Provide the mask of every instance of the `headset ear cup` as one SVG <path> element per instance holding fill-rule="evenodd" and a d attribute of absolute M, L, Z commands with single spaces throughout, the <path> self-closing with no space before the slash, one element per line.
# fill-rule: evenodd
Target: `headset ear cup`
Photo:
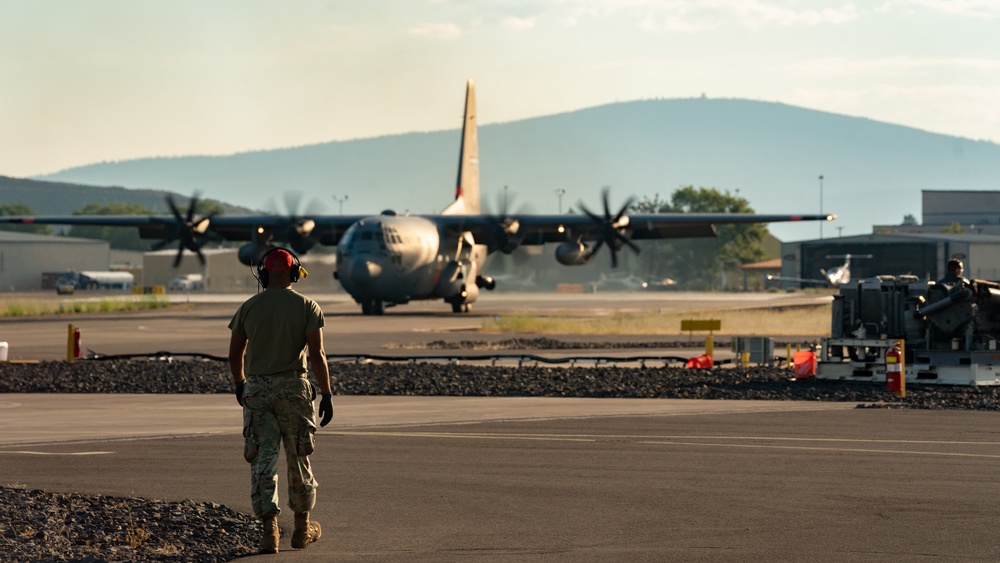
<path fill-rule="evenodd" d="M 261 269 L 259 275 L 260 282 L 263 288 L 267 288 L 268 284 L 269 272 L 265 269 Z"/>

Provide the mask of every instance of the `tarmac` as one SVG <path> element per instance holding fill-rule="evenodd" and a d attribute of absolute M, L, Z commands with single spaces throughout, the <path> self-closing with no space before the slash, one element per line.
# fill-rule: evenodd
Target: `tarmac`
<path fill-rule="evenodd" d="M 319 431 L 313 465 L 320 487 L 314 517 L 324 525 L 323 539 L 300 552 L 290 548 L 291 511 L 281 513 L 281 554 L 262 557 L 275 561 L 539 561 L 1000 561 L 996 529 L 1000 420 L 994 412 L 858 409 L 855 404 L 818 402 L 531 398 L 383 397 L 334 397 L 334 422 Z M 53 491 L 215 502 L 249 514 L 249 470 L 242 458 L 241 410 L 230 395 L 134 395 L 0 394 L 0 482 Z M 187 318 L 188 331 L 201 334 L 203 322 L 223 330 L 228 317 L 219 313 Z M 381 317 L 386 340 L 402 328 L 400 315 Z M 413 324 L 436 325 L 438 316 L 412 314 Z M 157 314 L 141 320 L 161 335 Z M 65 335 L 65 318 L 51 321 Z M 163 313 L 164 323 L 178 322 L 173 314 Z M 167 333 L 165 349 L 175 344 Z"/>

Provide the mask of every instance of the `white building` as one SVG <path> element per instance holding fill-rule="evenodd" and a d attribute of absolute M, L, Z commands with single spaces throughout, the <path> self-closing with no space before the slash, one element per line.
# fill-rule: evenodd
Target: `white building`
<path fill-rule="evenodd" d="M 6 231 L 0 231 L 0 291 L 32 291 L 44 289 L 43 280 L 51 279 L 52 283 L 57 275 L 70 269 L 106 271 L 110 268 L 111 252 L 108 242 L 90 239 L 43 235 Z"/>

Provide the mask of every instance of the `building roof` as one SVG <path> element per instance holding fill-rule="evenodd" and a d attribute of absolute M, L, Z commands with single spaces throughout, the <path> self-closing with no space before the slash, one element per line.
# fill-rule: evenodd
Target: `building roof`
<path fill-rule="evenodd" d="M 52 235 L 39 235 L 39 234 L 0 230 L 0 242 L 7 244 L 30 243 L 69 244 L 86 244 L 109 245 L 107 241 L 101 240 L 75 237 L 71 237 Z"/>
<path fill-rule="evenodd" d="M 799 244 L 814 244 L 818 243 L 833 244 L 872 243 L 894 243 L 940 241 L 951 242 L 986 243 L 1000 243 L 1000 235 L 965 233 L 956 234 L 935 232 L 936 233 L 882 233 L 796 241 Z"/>

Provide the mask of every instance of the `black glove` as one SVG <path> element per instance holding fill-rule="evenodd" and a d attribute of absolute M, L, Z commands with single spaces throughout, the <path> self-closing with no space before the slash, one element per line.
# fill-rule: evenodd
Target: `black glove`
<path fill-rule="evenodd" d="M 323 394 L 320 403 L 318 412 L 321 419 L 320 426 L 325 427 L 332 419 L 333 415 L 332 394 Z"/>
<path fill-rule="evenodd" d="M 240 381 L 242 382 L 236 383 L 235 391 L 236 399 L 240 406 L 244 405 L 243 399 L 243 395 L 245 386 L 245 381 Z"/>

